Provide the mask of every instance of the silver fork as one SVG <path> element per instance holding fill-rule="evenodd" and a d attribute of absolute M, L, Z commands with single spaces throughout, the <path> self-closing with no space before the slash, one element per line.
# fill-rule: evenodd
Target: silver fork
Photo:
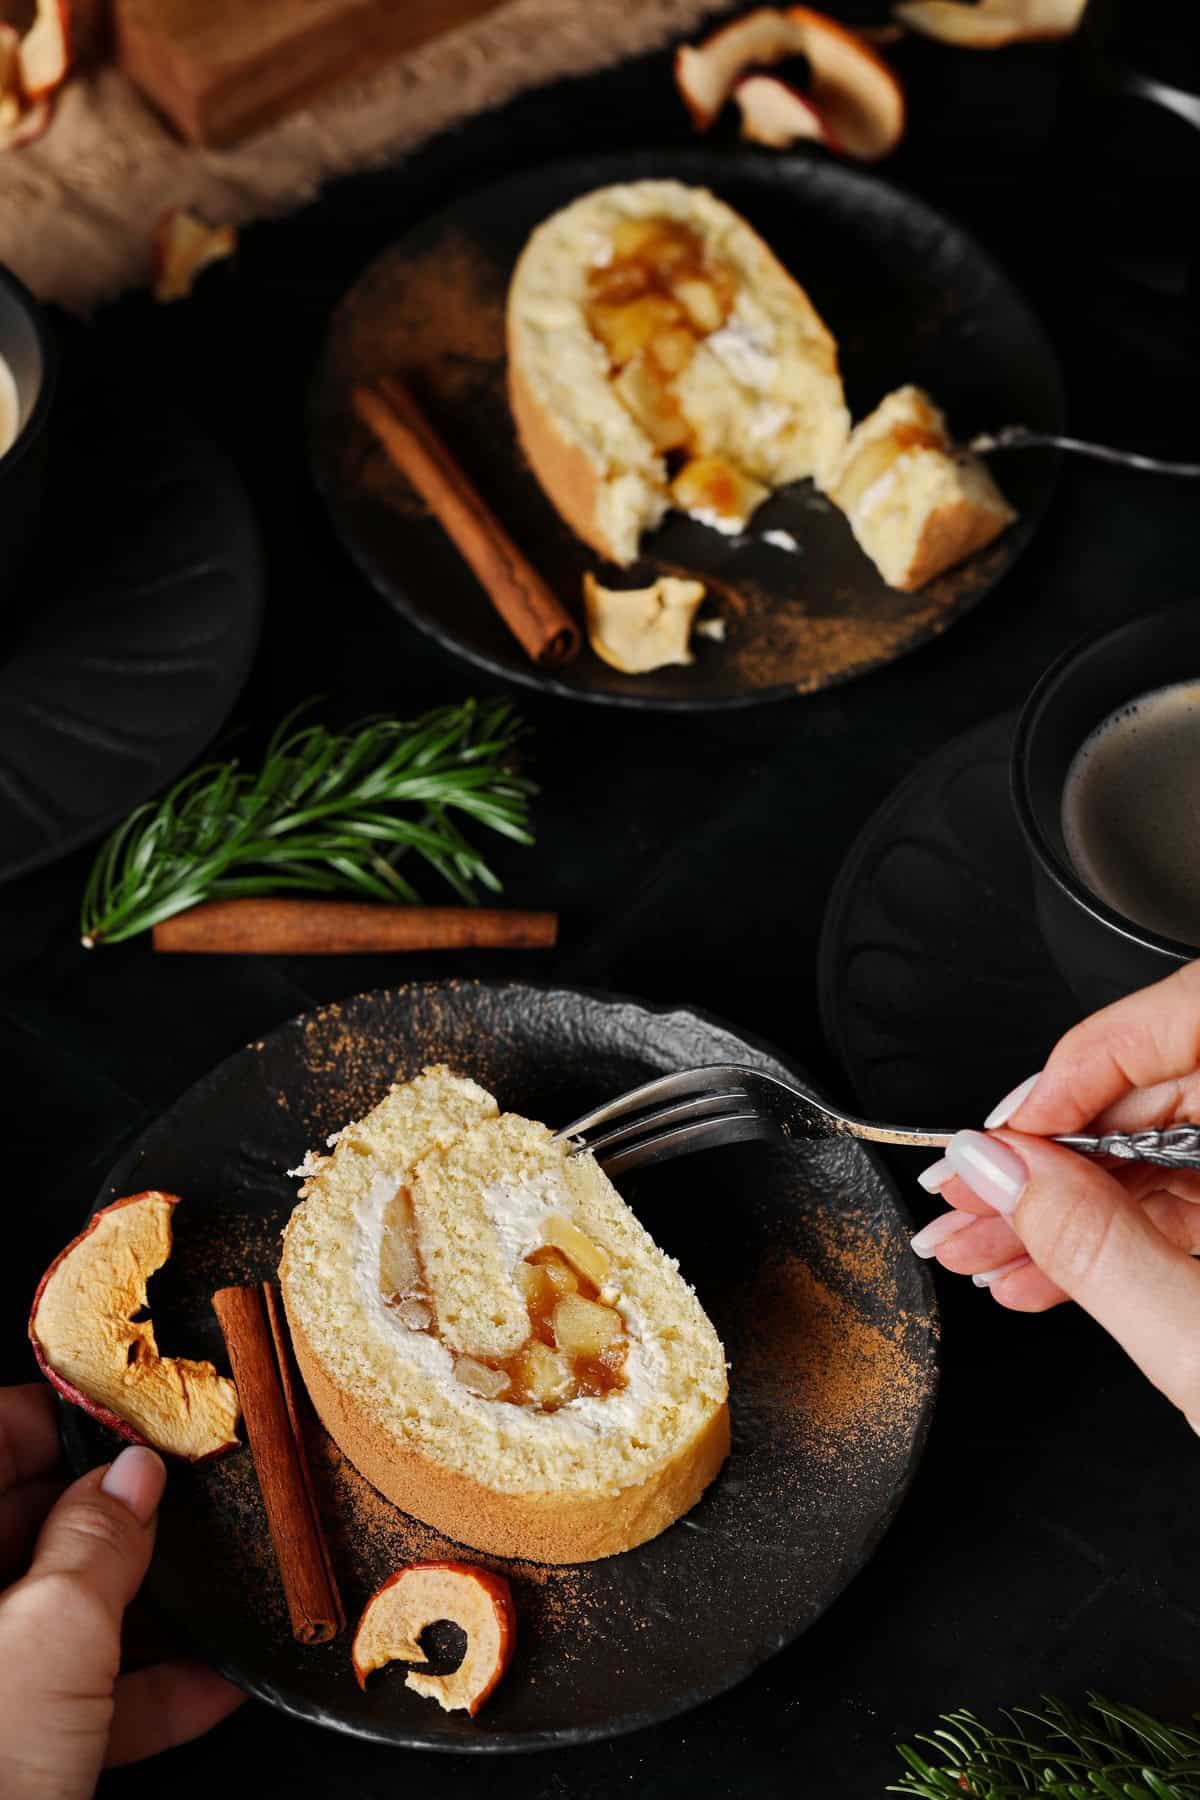
<path fill-rule="evenodd" d="M 788 1083 L 748 1066 L 716 1065 L 663 1076 L 615 1098 L 563 1127 L 555 1137 L 595 1156 L 610 1177 L 701 1150 L 751 1140 L 777 1141 L 846 1137 L 905 1147 L 943 1149 L 955 1134 L 949 1130 L 928 1130 L 875 1123 L 839 1112 Z M 1175 1168 L 1200 1169 L 1200 1125 L 1181 1124 L 1162 1129 L 1100 1135 L 1066 1134 L 1053 1140 L 1087 1156 L 1105 1156 Z"/>

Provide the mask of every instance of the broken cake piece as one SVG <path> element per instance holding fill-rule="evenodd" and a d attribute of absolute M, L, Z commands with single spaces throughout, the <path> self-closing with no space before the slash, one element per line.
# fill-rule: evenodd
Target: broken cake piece
<path fill-rule="evenodd" d="M 994 540 L 1018 516 L 996 486 L 982 460 L 952 443 L 944 416 L 924 391 L 910 384 L 892 392 L 853 430 L 823 487 L 846 516 L 856 539 L 890 587 L 913 591 Z"/>

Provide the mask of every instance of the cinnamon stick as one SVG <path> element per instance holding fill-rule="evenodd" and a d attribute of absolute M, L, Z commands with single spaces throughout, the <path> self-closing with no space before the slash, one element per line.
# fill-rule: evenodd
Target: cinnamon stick
<path fill-rule="evenodd" d="M 348 901 L 250 898 L 204 902 L 153 927 L 153 944 L 156 951 L 225 954 L 292 954 L 311 955 L 480 948 L 550 948 L 557 942 L 556 913 L 464 906 L 431 907 Z"/>
<path fill-rule="evenodd" d="M 356 386 L 351 397 L 354 411 L 379 442 L 392 462 L 416 489 L 481 582 L 503 620 L 533 661 L 544 667 L 558 667 L 575 656 L 581 643 L 578 625 L 487 506 L 404 384 L 393 376 L 381 376 L 373 386 Z"/>
<path fill-rule="evenodd" d="M 263 1289 L 231 1286 L 215 1292 L 212 1303 L 223 1332 L 240 1401 L 295 1638 L 308 1646 L 330 1642 L 344 1626 L 344 1616 L 313 1494 L 294 1404 L 290 1411 L 284 1383 L 291 1383 L 284 1345 L 272 1331 Z"/>

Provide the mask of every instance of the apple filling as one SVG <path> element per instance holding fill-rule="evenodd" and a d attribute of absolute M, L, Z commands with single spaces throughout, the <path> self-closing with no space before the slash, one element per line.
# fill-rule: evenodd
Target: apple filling
<path fill-rule="evenodd" d="M 455 1355 L 454 1376 L 470 1393 L 550 1412 L 578 1397 L 605 1395 L 626 1386 L 624 1366 L 630 1340 L 620 1313 L 599 1299 L 609 1266 L 608 1255 L 567 1218 L 554 1214 L 542 1221 L 542 1244 L 515 1265 L 512 1279 L 525 1304 L 530 1333 L 515 1354 L 504 1358 L 481 1358 L 465 1354 Z M 384 1302 L 410 1330 L 439 1337 L 434 1297 L 424 1269 L 411 1194 L 401 1186 L 385 1210 L 379 1261 L 379 1290 Z"/>
<path fill-rule="evenodd" d="M 677 507 L 731 531 L 740 528 L 768 491 L 720 455 L 700 455 L 695 432 L 681 403 L 676 385 L 704 339 L 728 324 L 736 294 L 736 280 L 729 267 L 706 258 L 701 238 L 685 224 L 667 219 L 623 219 L 614 230 L 609 259 L 589 270 L 584 314 L 590 332 L 605 348 L 614 392 L 674 472 L 670 491 Z"/>

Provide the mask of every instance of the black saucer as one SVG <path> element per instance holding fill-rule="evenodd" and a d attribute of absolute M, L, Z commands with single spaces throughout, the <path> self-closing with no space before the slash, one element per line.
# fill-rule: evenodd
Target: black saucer
<path fill-rule="evenodd" d="M 0 623 L 0 882 L 22 875 L 87 842 L 178 774 L 213 739 L 235 705 L 258 643 L 263 613 L 261 551 L 249 503 L 233 465 L 175 413 L 147 417 L 114 389 L 84 378 L 55 410 L 44 525 L 26 566 L 5 579 Z"/>
<path fill-rule="evenodd" d="M 820 944 L 819 993 L 823 1027 L 864 1113 L 876 1119 L 937 1127 L 978 1122 L 1008 1089 L 1040 1067 L 1057 1038 L 1079 1015 L 1079 1007 L 1049 959 L 1034 917 L 1030 873 L 1009 797 L 1008 758 L 1016 714 L 1007 713 L 968 731 L 917 768 L 873 815 L 855 842 L 830 893 Z"/>

